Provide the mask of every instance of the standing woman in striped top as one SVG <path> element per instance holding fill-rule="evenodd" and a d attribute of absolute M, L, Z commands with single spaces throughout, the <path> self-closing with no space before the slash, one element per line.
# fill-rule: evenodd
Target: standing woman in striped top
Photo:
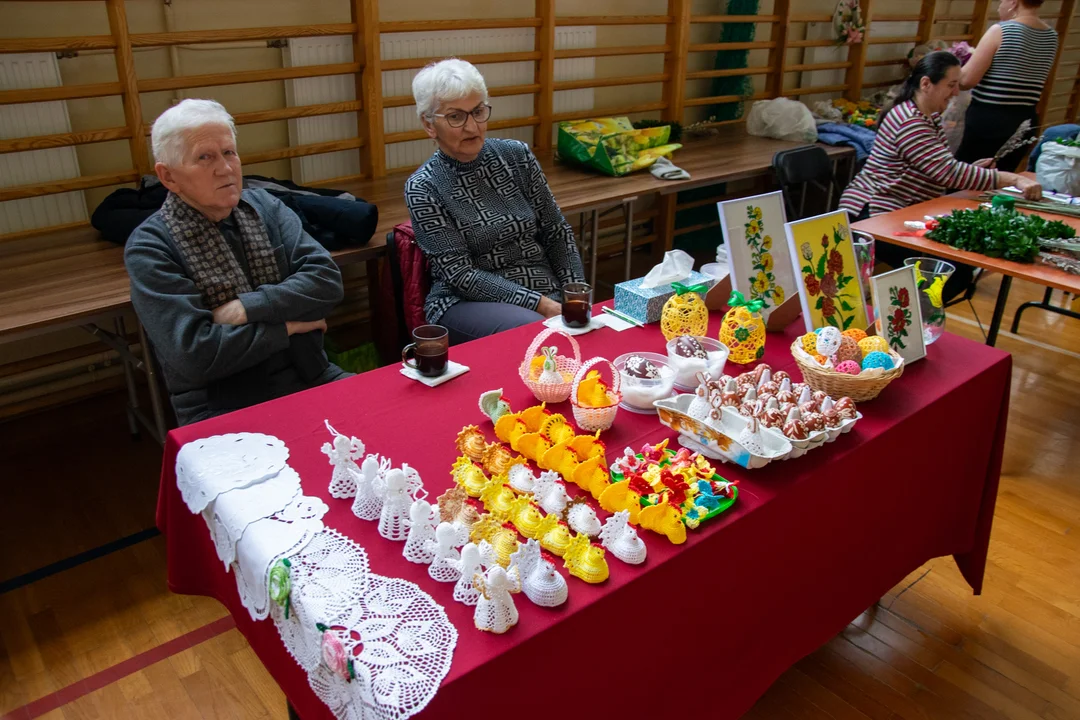
<path fill-rule="evenodd" d="M 1041 186 L 1026 177 L 989 168 L 991 160 L 983 159 L 971 164 L 959 161 L 950 153 L 939 116 L 959 91 L 961 68 L 959 59 L 950 52 L 938 51 L 924 56 L 916 65 L 893 104 L 882 113 L 875 141 L 865 166 L 843 192 L 839 205 L 854 221 L 889 212 L 942 196 L 952 189 L 985 190 L 1015 185 L 1033 200 L 1041 197 Z M 958 265 L 956 272 L 946 285 L 943 295 L 947 301 L 964 290 L 971 280 L 974 271 L 968 266 Z M 899 267 L 905 258 L 915 254 L 895 245 L 880 243 L 877 247 L 877 258 L 894 267 Z"/>
<path fill-rule="evenodd" d="M 962 72 L 961 83 L 964 88 L 972 88 L 972 100 L 965 117 L 964 135 L 956 158 L 969 162 L 994 155 L 1025 120 L 1031 120 L 1033 136 L 1040 123 L 1036 109 L 1056 56 L 1058 41 L 1056 31 L 1038 17 L 1038 10 L 1044 0 L 1001 0 L 998 11 L 1001 21 L 988 29 Z M 1001 168 L 1012 171 L 1018 167 L 1027 150 L 1022 148 L 1002 158 L 997 165 Z"/>

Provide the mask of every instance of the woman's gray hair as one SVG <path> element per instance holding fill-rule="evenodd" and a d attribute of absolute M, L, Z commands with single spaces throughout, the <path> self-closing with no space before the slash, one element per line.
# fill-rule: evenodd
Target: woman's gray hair
<path fill-rule="evenodd" d="M 454 101 L 475 93 L 481 95 L 485 103 L 489 96 L 484 78 L 473 64 L 456 58 L 451 58 L 427 65 L 414 78 L 412 86 L 418 117 L 430 119 L 443 102 Z"/>
<path fill-rule="evenodd" d="M 164 111 L 154 122 L 151 133 L 152 150 L 156 161 L 169 166 L 176 166 L 183 162 L 186 147 L 186 137 L 192 130 L 209 125 L 228 126 L 235 144 L 236 136 L 235 124 L 232 117 L 221 104 L 213 100 L 203 99 L 186 99 Z"/>

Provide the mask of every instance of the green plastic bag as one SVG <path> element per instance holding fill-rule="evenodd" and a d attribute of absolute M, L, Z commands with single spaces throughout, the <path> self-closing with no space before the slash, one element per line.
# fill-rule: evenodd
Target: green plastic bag
<path fill-rule="evenodd" d="M 659 158 L 680 148 L 681 144 L 669 144 L 670 126 L 634 129 L 627 117 L 619 117 L 559 122 L 558 155 L 564 162 L 596 170 L 611 176 L 621 176 L 650 166 Z"/>

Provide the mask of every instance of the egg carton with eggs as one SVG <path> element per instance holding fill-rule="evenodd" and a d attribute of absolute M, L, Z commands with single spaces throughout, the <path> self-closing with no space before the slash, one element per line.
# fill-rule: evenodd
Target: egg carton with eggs
<path fill-rule="evenodd" d="M 785 436 L 779 429 L 761 426 L 757 419 L 741 415 L 736 409 L 726 406 L 719 408 L 719 418 L 710 415 L 712 409 L 694 394 L 682 394 L 655 402 L 661 423 L 679 432 L 681 445 L 715 459 L 733 463 L 748 469 L 763 467 L 772 461 L 796 458 L 849 432 L 862 415 L 857 412 L 854 418 L 842 420 L 837 427 L 813 432 L 804 440 L 794 440 Z"/>

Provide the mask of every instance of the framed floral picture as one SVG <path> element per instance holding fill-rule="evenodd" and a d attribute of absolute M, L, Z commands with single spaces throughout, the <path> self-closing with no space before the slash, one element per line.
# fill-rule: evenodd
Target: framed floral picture
<path fill-rule="evenodd" d="M 865 329 L 870 323 L 846 212 L 841 210 L 802 220 L 786 223 L 785 227 L 791 259 L 799 267 L 798 288 L 807 332 L 830 325 L 842 330 L 854 328 Z"/>
<path fill-rule="evenodd" d="M 886 339 L 891 349 L 902 356 L 907 364 L 926 356 L 920 305 L 918 298 L 915 267 L 906 266 L 872 277 L 870 282 L 874 306 L 878 316 L 878 335 Z"/>
<path fill-rule="evenodd" d="M 716 203 L 727 253 L 732 289 L 740 292 L 751 301 L 758 300 L 762 302 L 762 316 L 766 321 L 770 314 L 798 291 L 792 261 L 784 246 L 783 230 L 786 220 L 782 192 L 764 194 Z"/>

